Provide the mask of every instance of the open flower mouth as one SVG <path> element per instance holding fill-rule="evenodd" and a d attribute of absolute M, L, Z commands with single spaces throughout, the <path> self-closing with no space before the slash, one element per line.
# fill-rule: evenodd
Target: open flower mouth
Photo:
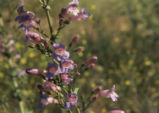
<path fill-rule="evenodd" d="M 70 62 L 64 62 L 62 65 L 63 67 L 68 68 L 73 64 Z"/>
<path fill-rule="evenodd" d="M 68 10 L 68 14 L 70 14 L 76 16 L 78 15 L 79 11 L 77 7 L 70 7 Z"/>
<path fill-rule="evenodd" d="M 54 67 L 51 67 L 49 70 L 50 73 L 53 73 L 57 72 L 58 68 Z"/>
<path fill-rule="evenodd" d="M 55 50 L 55 53 L 58 55 L 60 55 L 64 54 L 65 50 L 63 48 L 59 48 Z"/>
<path fill-rule="evenodd" d="M 69 102 L 74 103 L 78 100 L 77 99 L 76 97 L 72 97 L 68 99 Z"/>

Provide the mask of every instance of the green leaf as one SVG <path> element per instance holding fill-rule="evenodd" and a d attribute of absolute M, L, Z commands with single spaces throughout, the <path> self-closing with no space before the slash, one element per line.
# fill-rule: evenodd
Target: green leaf
<path fill-rule="evenodd" d="M 73 93 L 77 94 L 79 89 L 80 88 L 75 88 L 73 92 Z"/>

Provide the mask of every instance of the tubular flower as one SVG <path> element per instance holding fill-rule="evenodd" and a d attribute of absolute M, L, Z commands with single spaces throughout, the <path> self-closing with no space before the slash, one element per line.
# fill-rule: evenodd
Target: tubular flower
<path fill-rule="evenodd" d="M 65 107 L 68 108 L 74 107 L 78 102 L 78 100 L 77 95 L 73 93 L 74 94 L 68 94 L 67 97 L 67 102 L 65 103 Z"/>
<path fill-rule="evenodd" d="M 69 22 L 74 20 L 78 20 L 78 21 L 89 18 L 90 15 L 85 13 L 87 12 L 86 11 L 83 7 L 81 11 L 80 11 L 78 6 L 79 4 L 78 0 L 73 0 L 73 1 L 69 3 L 69 4 L 66 8 L 62 8 L 60 15 L 60 18 L 67 18 L 65 19 Z"/>
<path fill-rule="evenodd" d="M 126 113 L 122 110 L 111 110 L 113 111 L 109 111 L 108 113 Z"/>
<path fill-rule="evenodd" d="M 72 82 L 73 78 L 72 80 L 72 77 L 67 74 L 66 75 L 65 73 L 61 75 L 62 81 L 67 84 L 71 84 L 69 83 Z"/>
<path fill-rule="evenodd" d="M 58 100 L 52 97 L 50 97 L 44 94 L 40 94 L 40 100 L 39 107 L 41 110 L 46 106 L 49 104 L 57 104 L 58 102 Z"/>
<path fill-rule="evenodd" d="M 98 59 L 98 57 L 96 56 L 94 56 L 92 57 L 83 63 L 86 64 L 90 64 L 95 63 Z"/>
<path fill-rule="evenodd" d="M 18 27 L 21 28 L 24 30 L 26 30 L 30 28 L 37 28 L 37 22 L 39 22 L 39 18 L 37 18 L 33 12 L 28 11 L 24 11 L 23 6 L 20 6 L 17 11 L 19 15 L 19 17 L 18 15 L 15 19 L 15 21 L 18 21 L 21 25 Z"/>
<path fill-rule="evenodd" d="M 62 44 L 55 43 L 53 46 L 55 50 L 55 52 L 53 54 L 53 58 L 60 61 L 63 60 L 70 58 L 69 57 L 69 51 L 68 53 L 65 49 L 65 46 Z"/>
<path fill-rule="evenodd" d="M 70 71 L 68 70 L 73 70 L 75 68 L 74 63 L 72 60 L 66 59 L 68 60 L 65 60 L 61 62 L 62 68 L 61 67 L 62 73 L 68 73 Z"/>
<path fill-rule="evenodd" d="M 41 76 L 47 73 L 45 72 L 47 71 L 35 68 L 28 68 L 27 70 L 26 68 L 26 73 L 32 75 L 36 75 Z"/>
<path fill-rule="evenodd" d="M 106 98 L 111 98 L 113 102 L 114 101 L 117 101 L 118 96 L 119 97 L 117 93 L 114 92 L 115 88 L 115 85 L 113 85 L 112 89 L 110 89 L 102 90 L 99 94 L 99 96 Z"/>
<path fill-rule="evenodd" d="M 47 71 L 46 76 L 48 79 L 53 79 L 53 77 L 61 73 L 61 71 L 59 67 L 56 63 L 48 63 Z"/>
<path fill-rule="evenodd" d="M 43 87 L 46 91 L 51 91 L 52 90 L 56 92 L 57 94 L 61 89 L 61 88 L 53 83 L 48 81 L 45 81 Z"/>
<path fill-rule="evenodd" d="M 43 37 L 42 37 L 37 33 L 26 30 L 25 34 L 26 32 L 26 36 L 25 41 L 28 42 L 26 41 L 31 41 L 31 42 L 36 44 L 41 43 L 43 43 Z"/>
<path fill-rule="evenodd" d="M 78 35 L 75 35 L 71 41 L 69 45 L 69 47 L 70 47 L 78 41 L 79 37 Z"/>

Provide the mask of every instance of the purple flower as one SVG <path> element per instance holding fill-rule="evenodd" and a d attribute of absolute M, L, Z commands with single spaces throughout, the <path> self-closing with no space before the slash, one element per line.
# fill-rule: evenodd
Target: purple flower
<path fill-rule="evenodd" d="M 49 91 L 53 90 L 54 91 L 57 93 L 61 90 L 61 88 L 53 83 L 49 81 L 45 80 L 47 81 L 45 81 L 43 86 L 44 90 Z"/>
<path fill-rule="evenodd" d="M 61 61 L 62 69 L 61 67 L 61 72 L 64 73 L 68 73 L 69 70 L 73 70 L 75 68 L 74 63 L 72 60 L 66 59 L 68 60 L 65 60 Z"/>
<path fill-rule="evenodd" d="M 111 110 L 113 111 L 109 111 L 108 113 L 126 113 L 122 110 Z"/>
<path fill-rule="evenodd" d="M 78 34 L 77 36 L 76 34 L 71 41 L 69 45 L 70 48 L 73 44 L 77 43 L 77 42 L 79 38 Z"/>
<path fill-rule="evenodd" d="M 46 106 L 49 104 L 57 104 L 58 102 L 58 100 L 52 97 L 50 97 L 44 94 L 40 94 L 40 100 L 39 107 L 41 110 Z"/>
<path fill-rule="evenodd" d="M 67 97 L 67 102 L 65 103 L 65 107 L 68 108 L 74 107 L 78 102 L 78 100 L 77 95 L 73 93 L 74 94 L 68 94 Z"/>
<path fill-rule="evenodd" d="M 55 52 L 53 54 L 53 58 L 59 60 L 60 61 L 66 59 L 70 58 L 69 57 L 69 51 L 68 53 L 65 49 L 65 46 L 62 44 L 55 43 L 53 46 L 55 50 Z"/>
<path fill-rule="evenodd" d="M 18 27 L 21 28 L 24 30 L 26 30 L 32 27 L 35 28 L 37 28 L 37 22 L 39 22 L 39 18 L 37 18 L 33 12 L 28 11 L 24 11 L 24 10 L 23 6 L 20 6 L 17 11 L 19 15 L 19 17 L 18 15 L 15 19 L 15 21 L 18 21 L 21 25 Z"/>
<path fill-rule="evenodd" d="M 37 33 L 26 30 L 26 36 L 25 41 L 31 41 L 31 42 L 36 44 L 44 42 L 43 41 L 43 37 L 42 37 Z"/>
<path fill-rule="evenodd" d="M 85 64 L 90 64 L 95 63 L 98 59 L 98 57 L 96 56 L 94 56 L 88 59 L 88 60 L 83 63 Z"/>
<path fill-rule="evenodd" d="M 101 96 L 105 98 L 111 98 L 113 102 L 114 101 L 117 101 L 118 96 L 119 97 L 117 93 L 114 92 L 115 88 L 115 85 L 113 85 L 112 89 L 108 89 L 104 90 L 99 93 L 99 96 Z"/>
<path fill-rule="evenodd" d="M 70 2 L 68 7 L 67 8 L 67 14 L 68 14 L 72 15 L 77 16 L 79 12 L 78 6 L 79 4 L 78 0 L 72 0 L 74 1 Z"/>
<path fill-rule="evenodd" d="M 74 0 L 68 4 L 71 6 L 72 4 L 74 6 L 78 6 L 79 4 L 78 0 Z"/>
<path fill-rule="evenodd" d="M 86 12 L 85 8 L 82 8 L 81 12 L 77 13 L 79 14 L 75 16 L 72 16 L 67 20 L 71 21 L 75 20 L 79 21 L 82 20 L 87 19 L 91 16 L 88 14 L 86 14 Z"/>
<path fill-rule="evenodd" d="M 78 20 L 78 21 L 89 18 L 90 15 L 85 13 L 87 12 L 86 11 L 83 7 L 81 11 L 80 11 L 78 6 L 79 4 L 78 0 L 73 0 L 73 1 L 69 3 L 69 4 L 66 8 L 62 8 L 60 15 L 61 20 L 65 19 L 67 22 L 73 21 L 74 20 Z"/>
<path fill-rule="evenodd" d="M 47 71 L 46 76 L 47 78 L 52 79 L 53 79 L 53 77 L 61 73 L 61 71 L 59 67 L 56 63 L 48 63 Z"/>
<path fill-rule="evenodd" d="M 45 73 L 46 75 L 46 70 L 43 70 L 35 68 L 27 68 L 26 71 L 26 73 L 30 75 L 43 76 Z"/>
<path fill-rule="evenodd" d="M 72 82 L 73 78 L 72 80 L 72 77 L 67 74 L 63 73 L 61 76 L 63 82 L 67 84 L 71 84 L 69 83 Z"/>

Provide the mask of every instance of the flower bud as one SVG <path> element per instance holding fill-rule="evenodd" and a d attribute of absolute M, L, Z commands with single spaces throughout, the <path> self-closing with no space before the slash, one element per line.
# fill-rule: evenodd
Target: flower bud
<path fill-rule="evenodd" d="M 103 89 L 101 88 L 103 87 L 99 86 L 93 90 L 93 93 L 98 93 Z"/>
<path fill-rule="evenodd" d="M 96 65 L 93 63 L 88 66 L 90 68 L 88 69 L 93 69 Z"/>
<path fill-rule="evenodd" d="M 30 75 L 36 75 L 40 76 L 46 74 L 46 71 L 44 70 L 42 70 L 34 68 L 28 68 L 27 70 L 26 68 L 26 73 Z"/>
<path fill-rule="evenodd" d="M 83 48 L 81 47 L 79 47 L 75 49 L 74 52 L 79 52 L 83 50 Z"/>
<path fill-rule="evenodd" d="M 78 71 L 77 74 L 77 76 L 80 76 L 81 75 Z"/>
<path fill-rule="evenodd" d="M 86 64 L 91 64 L 96 62 L 98 58 L 97 56 L 94 56 L 92 57 L 83 63 Z"/>
<path fill-rule="evenodd" d="M 79 37 L 78 35 L 75 35 L 69 45 L 69 47 L 73 46 L 71 45 L 74 44 L 78 41 Z"/>
<path fill-rule="evenodd" d="M 100 96 L 98 94 L 94 96 L 93 99 L 94 100 L 98 99 Z"/>

